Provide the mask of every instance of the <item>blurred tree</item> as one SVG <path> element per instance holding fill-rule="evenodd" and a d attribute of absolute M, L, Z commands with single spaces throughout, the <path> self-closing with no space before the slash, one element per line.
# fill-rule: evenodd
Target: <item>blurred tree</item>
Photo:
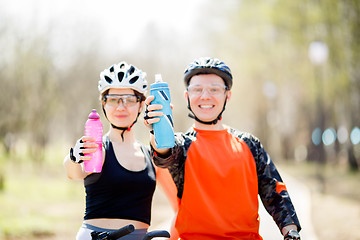
<path fill-rule="evenodd" d="M 56 82 L 56 75 L 54 75 L 54 68 L 50 52 L 49 52 L 47 39 L 40 36 L 36 38 L 16 39 L 13 54 L 4 65 L 6 66 L 2 72 L 2 85 L 0 97 L 5 106 L 1 108 L 1 115 L 0 130 L 3 141 L 8 134 L 12 134 L 14 140 L 21 138 L 29 140 L 30 158 L 41 161 L 43 158 L 43 148 L 47 145 L 49 136 L 48 132 L 51 118 L 57 103 Z"/>
<path fill-rule="evenodd" d="M 319 151 L 311 142 L 311 132 L 318 126 L 323 131 L 328 127 L 336 128 L 345 125 L 349 131 L 359 124 L 359 61 L 359 2 L 355 0 L 351 1 L 338 1 L 334 0 L 322 1 L 309 0 L 300 2 L 294 1 L 278 0 L 276 1 L 243 1 L 237 5 L 229 16 L 229 26 L 217 40 L 222 45 L 216 51 L 228 57 L 234 64 L 233 71 L 239 79 L 234 85 L 233 96 L 240 104 L 241 110 L 231 119 L 250 118 L 253 123 L 249 128 L 257 134 L 273 150 L 279 149 L 278 153 L 283 158 L 292 158 L 295 149 L 299 144 L 308 146 L 308 158 L 319 159 Z M 309 44 L 314 41 L 324 41 L 330 49 L 328 62 L 316 72 L 310 62 L 308 56 Z M 333 150 L 339 153 L 347 147 L 349 163 L 352 169 L 358 169 L 356 160 L 360 156 L 355 156 L 352 145 L 349 141 L 345 144 L 325 146 L 321 143 L 320 148 L 332 154 Z M 277 95 L 270 99 L 262 90 L 267 82 L 273 82 L 277 87 Z M 321 105 L 316 104 L 320 101 Z"/>
<path fill-rule="evenodd" d="M 2 51 L 0 58 L 0 98 L 3 105 L 0 109 L 0 141 L 8 150 L 15 139 L 25 139 L 31 147 L 31 153 L 39 159 L 41 148 L 63 136 L 67 139 L 75 139 L 83 133 L 83 125 L 92 107 L 101 112 L 96 86 L 100 72 L 115 62 L 125 60 L 138 66 L 148 73 L 148 79 L 151 84 L 155 73 L 161 72 L 172 88 L 172 94 L 175 106 L 174 113 L 177 130 L 184 131 L 192 121 L 186 121 L 186 105 L 183 100 L 182 80 L 183 68 L 192 60 L 200 56 L 216 56 L 230 65 L 234 76 L 233 100 L 228 104 L 224 117 L 229 125 L 256 134 L 276 157 L 291 159 L 296 148 L 301 145 L 308 146 L 308 158 L 316 159 L 317 150 L 311 140 L 311 132 L 320 124 L 321 128 L 345 126 L 350 133 L 352 128 L 359 125 L 360 85 L 360 24 L 358 0 L 340 1 L 333 0 L 323 1 L 314 0 L 296 1 L 277 0 L 269 1 L 252 0 L 219 2 L 209 0 L 195 19 L 192 28 L 197 29 L 183 39 L 169 28 L 163 29 L 151 22 L 136 43 L 136 50 L 123 50 L 114 39 L 100 39 L 109 42 L 108 52 L 102 50 L 92 28 L 79 25 L 72 30 L 68 25 L 63 30 L 68 38 L 66 43 L 75 47 L 63 54 L 61 41 L 54 41 L 51 36 L 57 38 L 64 35 L 56 31 L 52 34 L 38 34 L 30 32 L 20 35 L 11 31 L 11 24 L 0 24 L 0 47 Z M 329 46 L 329 60 L 318 72 L 324 79 L 320 82 L 308 57 L 309 44 L 314 41 L 323 41 Z M 325 146 L 325 152 L 342 154 L 346 149 L 349 165 L 357 171 L 359 167 L 359 146 L 347 142 L 335 145 Z M 59 55 L 68 57 L 67 61 L 59 65 Z M 316 108 L 318 98 L 323 103 L 321 109 Z M 54 42 L 59 45 L 55 47 L 59 54 L 54 54 Z M 124 33 L 119 29 L 120 40 Z M 55 22 L 50 29 L 57 29 Z"/>
<path fill-rule="evenodd" d="M 360 105 L 360 43 L 360 5 L 359 1 L 355 0 L 349 1 L 343 1 L 343 14 L 342 14 L 344 21 L 342 27 L 348 26 L 348 31 L 344 38 L 344 44 L 347 50 L 346 54 L 347 56 L 347 65 L 346 67 L 348 75 L 348 82 L 347 86 L 348 94 L 346 94 L 350 106 L 346 114 L 349 120 L 349 125 L 352 128 L 360 125 L 360 117 L 359 113 Z M 359 170 L 360 162 L 360 155 L 355 156 L 354 150 L 354 146 L 348 140 L 347 148 L 349 163 L 352 170 Z"/>
<path fill-rule="evenodd" d="M 360 14 L 358 1 L 308 1 L 313 3 L 314 8 L 317 8 L 320 16 L 315 26 L 319 26 L 322 31 L 321 36 L 328 45 L 330 50 L 329 57 L 329 63 L 325 73 L 326 81 L 324 85 L 324 110 L 327 114 L 326 123 L 327 127 L 333 127 L 346 126 L 349 131 L 355 126 L 359 124 L 358 110 L 360 106 L 359 91 L 360 91 L 359 84 L 360 79 L 359 70 L 359 47 L 360 25 L 359 16 Z M 353 170 L 359 170 L 359 164 L 356 159 L 351 142 L 349 140 L 341 146 L 332 145 L 331 148 L 335 150 L 339 160 L 339 155 L 343 149 L 347 149 L 349 166 Z M 313 31 L 313 38 L 318 37 L 319 28 Z"/>
<path fill-rule="evenodd" d="M 228 30 L 219 38 L 218 42 L 226 42 L 226 47 L 217 49 L 220 52 L 224 52 L 233 64 L 233 69 L 235 80 L 232 98 L 239 105 L 231 110 L 238 113 L 232 117 L 235 125 L 244 130 L 251 131 L 263 141 L 264 145 L 269 147 L 274 156 L 284 158 L 292 158 L 295 145 L 304 140 L 298 138 L 304 136 L 297 133 L 304 128 L 303 123 L 306 117 L 299 112 L 303 108 L 301 100 L 309 93 L 302 89 L 307 83 L 302 80 L 307 76 L 304 72 L 304 65 L 307 55 L 302 52 L 302 48 L 294 47 L 290 34 L 289 28 L 296 26 L 294 32 L 302 31 L 300 23 L 304 20 L 301 16 L 294 18 L 287 19 L 288 14 L 286 6 L 277 7 L 276 1 L 242 1 L 238 6 L 230 18 Z M 279 20 L 279 25 L 273 22 L 275 17 L 280 18 L 286 18 L 290 23 Z M 240 120 L 245 124 L 239 126 Z M 293 8 L 298 7 L 290 4 Z M 299 38 L 300 42 L 305 41 Z"/>
<path fill-rule="evenodd" d="M 80 50 L 75 53 L 72 59 L 73 63 L 66 68 L 58 71 L 58 86 L 57 91 L 60 104 L 55 114 L 57 120 L 55 122 L 56 125 L 52 135 L 56 138 L 60 136 L 64 138 L 68 141 L 71 140 L 71 144 L 74 144 L 76 140 L 82 136 L 84 132 L 84 125 L 91 110 L 91 109 L 96 109 L 101 116 L 102 111 L 99 99 L 99 94 L 97 89 L 97 85 L 99 80 L 99 73 L 106 68 L 108 68 L 113 62 L 102 60 L 95 47 L 94 49 Z"/>

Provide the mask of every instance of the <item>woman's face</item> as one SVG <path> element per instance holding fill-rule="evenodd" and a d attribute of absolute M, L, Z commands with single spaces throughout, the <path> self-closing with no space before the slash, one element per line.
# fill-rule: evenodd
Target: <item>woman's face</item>
<path fill-rule="evenodd" d="M 135 121 L 137 117 L 139 112 L 141 112 L 143 106 L 143 102 L 140 102 L 139 98 L 135 95 L 134 90 L 130 89 L 115 89 L 111 88 L 105 96 L 106 100 L 102 103 L 108 119 L 112 124 L 118 127 L 128 127 Z"/>

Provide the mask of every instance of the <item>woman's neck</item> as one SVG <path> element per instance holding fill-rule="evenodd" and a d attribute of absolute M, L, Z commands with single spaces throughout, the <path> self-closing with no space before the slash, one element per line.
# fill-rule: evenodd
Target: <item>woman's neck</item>
<path fill-rule="evenodd" d="M 124 134 L 123 131 L 124 130 L 119 130 L 112 127 L 111 127 L 108 133 L 107 134 L 112 142 L 114 143 L 115 142 L 132 143 L 136 141 L 132 130 L 134 129 L 126 130 L 125 130 Z M 122 137 L 122 132 L 123 134 L 123 138 Z"/>

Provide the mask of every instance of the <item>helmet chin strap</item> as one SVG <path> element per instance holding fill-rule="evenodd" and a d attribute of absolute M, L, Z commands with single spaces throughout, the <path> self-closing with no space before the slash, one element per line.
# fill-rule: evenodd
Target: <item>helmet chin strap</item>
<path fill-rule="evenodd" d="M 133 126 L 137 121 L 138 118 L 140 114 L 140 111 L 138 114 L 134 122 L 128 127 L 119 127 L 111 123 L 108 118 L 105 111 L 103 105 L 102 108 L 105 116 L 108 120 L 113 128 L 120 130 L 122 130 L 121 137 L 123 142 L 124 140 L 124 134 L 126 131 L 130 131 Z"/>
<path fill-rule="evenodd" d="M 225 100 L 223 108 L 219 115 L 213 120 L 211 121 L 203 121 L 198 118 L 197 117 L 192 110 L 190 106 L 190 101 L 188 97 L 188 109 L 192 112 L 188 114 L 189 117 L 200 123 L 208 125 L 215 125 L 218 121 L 222 119 L 222 113 L 223 113 L 225 109 L 226 103 L 227 102 L 225 98 Z"/>

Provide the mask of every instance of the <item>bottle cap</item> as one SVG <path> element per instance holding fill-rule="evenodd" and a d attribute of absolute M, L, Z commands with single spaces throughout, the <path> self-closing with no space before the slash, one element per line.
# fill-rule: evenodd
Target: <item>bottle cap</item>
<path fill-rule="evenodd" d="M 162 78 L 161 74 L 155 74 L 155 82 L 158 83 L 163 82 L 162 79 Z"/>
<path fill-rule="evenodd" d="M 89 114 L 89 118 L 92 119 L 99 119 L 100 117 L 98 113 L 97 114 L 96 109 L 93 109 L 91 113 Z"/>

